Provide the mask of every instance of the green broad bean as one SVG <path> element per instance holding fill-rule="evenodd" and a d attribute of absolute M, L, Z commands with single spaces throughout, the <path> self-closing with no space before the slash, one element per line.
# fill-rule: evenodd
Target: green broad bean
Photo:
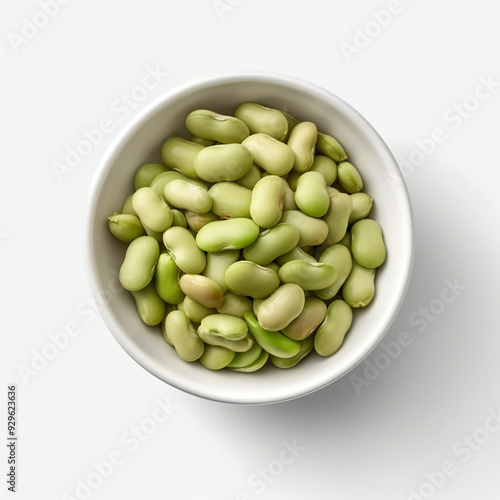
<path fill-rule="evenodd" d="M 351 307 L 343 300 L 336 300 L 329 305 L 326 317 L 324 321 L 316 332 L 314 343 L 315 350 L 321 356 L 331 356 L 340 348 L 344 340 L 346 334 L 352 323 L 353 315 Z"/>
<path fill-rule="evenodd" d="M 289 325 L 282 329 L 282 333 L 288 337 L 294 340 L 300 341 L 311 336 L 323 321 L 327 312 L 327 307 L 323 300 L 321 300 L 315 297 L 306 297 L 302 312 Z"/>
<path fill-rule="evenodd" d="M 300 233 L 300 237 L 298 246 L 302 247 L 307 246 L 314 246 L 319 245 L 324 242 L 328 235 L 328 223 L 321 219 L 311 217 L 298 210 L 291 210 L 283 212 L 280 223 L 291 224 L 297 227 Z"/>
<path fill-rule="evenodd" d="M 221 220 L 216 215 L 211 212 L 208 212 L 204 214 L 199 214 L 186 210 L 184 213 L 188 226 L 196 233 L 200 231 L 202 227 L 211 222 Z"/>
<path fill-rule="evenodd" d="M 206 266 L 202 274 L 217 283 L 223 292 L 227 291 L 227 286 L 224 279 L 225 273 L 228 267 L 239 259 L 240 251 L 238 250 L 225 250 L 227 251 L 215 252 L 207 252 L 206 257 L 207 261 Z"/>
<path fill-rule="evenodd" d="M 307 215 L 314 217 L 322 217 L 327 213 L 330 203 L 325 180 L 322 174 L 310 171 L 302 174 L 297 181 L 297 187 L 295 193 L 295 202 L 300 210 Z"/>
<path fill-rule="evenodd" d="M 132 199 L 132 205 L 143 225 L 144 225 L 156 232 L 163 232 L 171 226 L 173 218 L 171 211 L 169 207 L 156 192 L 155 190 L 149 187 L 143 187 L 136 191 Z"/>
<path fill-rule="evenodd" d="M 335 269 L 330 265 L 323 263 L 312 263 L 298 260 L 286 262 L 279 270 L 279 277 L 283 283 L 294 283 L 298 285 L 304 290 L 317 290 L 325 288 L 329 286 L 335 281 L 336 275 Z"/>
<path fill-rule="evenodd" d="M 142 187 L 149 187 L 154 179 L 159 175 L 169 170 L 167 166 L 162 164 L 152 163 L 147 163 L 149 164 L 142 165 L 136 172 L 134 179 L 134 186 L 136 191 Z"/>
<path fill-rule="evenodd" d="M 322 133 L 318 133 L 316 145 L 316 150 L 323 155 L 329 157 L 333 160 L 338 163 L 347 160 L 347 155 L 344 150 L 340 143 L 333 137 L 329 135 Z"/>
<path fill-rule="evenodd" d="M 200 249 L 209 252 L 219 252 L 223 250 L 241 249 L 253 243 L 257 238 L 259 234 L 259 227 L 253 220 L 245 218 L 232 218 L 208 223 L 199 230 L 196 237 L 196 243 Z"/>
<path fill-rule="evenodd" d="M 353 258 L 352 265 L 352 269 L 347 279 L 342 287 L 342 296 L 349 306 L 353 308 L 359 308 L 366 307 L 373 299 L 375 291 L 375 286 L 374 281 L 376 269 L 363 267 Z"/>
<path fill-rule="evenodd" d="M 260 133 L 251 135 L 241 143 L 252 155 L 254 163 L 262 169 L 272 175 L 282 176 L 288 173 L 293 167 L 295 160 L 295 154 L 288 145 L 266 134 Z"/>
<path fill-rule="evenodd" d="M 165 320 L 165 330 L 168 337 L 172 343 L 175 349 L 181 358 L 186 361 L 191 362 L 195 361 L 201 357 L 204 351 L 204 343 L 198 336 L 191 322 L 184 312 L 177 310 L 169 313 Z"/>
<path fill-rule="evenodd" d="M 217 313 L 217 309 L 209 308 L 203 305 L 187 296 L 185 296 L 184 300 L 178 304 L 178 309 L 184 312 L 191 321 L 196 324 L 200 324 L 203 318 Z"/>
<path fill-rule="evenodd" d="M 155 190 L 160 197 L 166 202 L 165 195 L 165 188 L 167 184 L 173 180 L 177 180 L 178 179 L 190 182 L 203 188 L 207 188 L 206 187 L 205 183 L 187 177 L 181 173 L 176 171 L 169 171 L 161 174 L 156 177 L 151 183 L 151 188 Z"/>
<path fill-rule="evenodd" d="M 157 292 L 154 283 L 150 282 L 146 287 L 136 291 L 130 291 L 133 297 L 141 320 L 146 324 L 150 326 L 154 326 L 161 323 L 165 315 L 165 303 Z"/>
<path fill-rule="evenodd" d="M 166 165 L 172 169 L 180 172 L 190 178 L 197 179 L 198 176 L 195 170 L 195 158 L 199 152 L 205 148 L 200 144 L 191 142 L 179 137 L 170 137 L 162 144 L 161 155 L 163 160 Z"/>
<path fill-rule="evenodd" d="M 348 224 L 351 225 L 360 220 L 366 218 L 369 214 L 372 208 L 373 200 L 368 194 L 360 192 L 351 194 L 352 208 L 351 214 L 348 221 Z"/>
<path fill-rule="evenodd" d="M 206 139 L 199 137 L 195 135 L 192 135 L 190 139 L 190 142 L 196 143 L 201 145 L 205 147 L 211 146 L 215 144 L 215 141 L 210 139 Z"/>
<path fill-rule="evenodd" d="M 201 187 L 187 180 L 176 179 L 168 183 L 165 187 L 165 198 L 169 204 L 182 209 L 186 209 L 192 212 L 200 214 L 208 213 L 212 207 L 212 200 L 205 185 Z"/>
<path fill-rule="evenodd" d="M 185 215 L 179 210 L 175 209 L 171 209 L 172 214 L 173 218 L 172 222 L 172 226 L 179 226 L 185 228 L 187 228 L 187 223 Z"/>
<path fill-rule="evenodd" d="M 244 338 L 248 335 L 248 327 L 246 323 L 243 319 L 234 316 L 222 314 L 214 314 L 204 318 L 200 323 L 211 332 L 217 335 L 219 335 L 229 340 L 240 340 Z"/>
<path fill-rule="evenodd" d="M 211 345 L 224 347 L 237 353 L 240 352 L 245 352 L 249 350 L 255 342 L 252 336 L 247 334 L 244 338 L 237 340 L 229 339 L 213 331 L 201 324 L 198 328 L 197 332 L 199 337 L 207 344 Z"/>
<path fill-rule="evenodd" d="M 342 187 L 345 191 L 351 194 L 359 192 L 363 189 L 363 182 L 361 176 L 356 168 L 349 162 L 345 161 L 338 164 L 338 181 Z"/>
<path fill-rule="evenodd" d="M 137 216 L 137 214 L 132 205 L 132 199 L 135 193 L 132 193 L 132 194 L 128 196 L 123 204 L 121 211 L 122 214 L 127 214 Z"/>
<path fill-rule="evenodd" d="M 278 288 L 280 281 L 277 273 L 271 269 L 261 266 L 249 261 L 240 261 L 233 264 L 226 270 L 225 277 L 225 281 L 229 289 L 233 292 L 238 294 L 245 295 L 258 299 L 268 297 L 272 292 Z"/>
<path fill-rule="evenodd" d="M 154 275 L 155 268 L 159 257 L 159 244 L 155 239 L 149 236 L 140 236 L 132 241 L 128 247 L 122 264 L 119 273 L 119 279 L 122 286 L 127 290 L 132 291 L 136 291 L 141 289 L 148 285 Z"/>
<path fill-rule="evenodd" d="M 290 339 L 278 331 L 270 331 L 262 327 L 253 313 L 247 313 L 245 316 L 245 320 L 256 342 L 261 346 L 263 350 L 268 352 L 269 354 L 283 358 L 290 358 L 296 355 L 300 350 L 300 346 L 299 342 Z"/>
<path fill-rule="evenodd" d="M 237 184 L 242 186 L 248 189 L 252 190 L 256 184 L 261 178 L 261 172 L 259 168 L 254 164 L 248 173 L 239 179 L 235 181 Z"/>
<path fill-rule="evenodd" d="M 241 143 L 251 133 L 245 123 L 236 117 L 223 115 L 204 109 L 200 109 L 190 112 L 186 119 L 186 128 L 193 134 L 201 138 L 210 139 L 223 144 L 234 143 Z"/>
<path fill-rule="evenodd" d="M 351 272 L 352 266 L 352 259 L 350 251 L 344 246 L 340 244 L 336 244 L 327 248 L 320 257 L 319 261 L 330 265 L 336 270 L 336 277 L 334 282 L 329 286 L 323 289 L 316 290 L 315 293 L 320 299 L 327 300 L 332 298 L 337 294 Z"/>
<path fill-rule="evenodd" d="M 192 299 L 200 303 L 206 307 L 215 309 L 221 306 L 223 301 L 223 291 L 216 282 L 205 276 L 189 274 L 184 274 L 179 281 L 179 285 L 184 294 L 188 296 Z"/>
<path fill-rule="evenodd" d="M 270 331 L 279 331 L 286 327 L 296 318 L 300 315 L 304 307 L 305 301 L 305 297 L 303 289 L 299 286 L 293 283 L 289 283 L 281 286 L 269 297 L 260 305 L 258 312 L 258 321 L 262 327 Z"/>
<path fill-rule="evenodd" d="M 251 134 L 264 133 L 280 141 L 284 139 L 288 131 L 288 124 L 287 119 L 283 113 L 275 109 L 269 108 L 256 103 L 247 102 L 240 105 L 235 112 L 235 116 L 246 124 Z"/>
<path fill-rule="evenodd" d="M 118 239 L 126 243 L 129 243 L 138 237 L 146 234 L 146 233 L 138 217 L 130 214 L 114 214 L 108 218 L 110 232 Z"/>
<path fill-rule="evenodd" d="M 206 368 L 212 370 L 220 370 L 224 368 L 229 365 L 235 356 L 235 352 L 221 346 L 205 345 L 204 351 L 202 355 L 199 359 L 200 363 Z"/>
<path fill-rule="evenodd" d="M 206 257 L 204 252 L 197 246 L 195 238 L 188 229 L 178 226 L 170 228 L 163 233 L 163 242 L 168 252 L 173 258 L 178 267 L 185 273 L 192 274 L 199 274 L 204 270 L 206 263 Z"/>
<path fill-rule="evenodd" d="M 260 179 L 256 184 L 252 192 L 250 212 L 252 218 L 261 228 L 268 228 L 277 224 L 282 216 L 283 201 L 286 193 L 286 183 L 281 177 L 274 175 L 270 175 Z"/>
<path fill-rule="evenodd" d="M 329 186 L 336 180 L 338 171 L 337 164 L 332 159 L 327 156 L 320 155 L 316 155 L 313 163 L 310 170 L 316 172 L 320 173 L 325 179 L 326 184 Z"/>
<path fill-rule="evenodd" d="M 269 264 L 282 254 L 291 251 L 298 244 L 300 236 L 299 231 L 296 227 L 290 224 L 278 224 L 268 229 L 262 231 L 254 242 L 243 250 L 243 255 L 246 260 L 254 262 L 264 267 Z"/>
<path fill-rule="evenodd" d="M 253 305 L 251 300 L 245 296 L 236 294 L 228 290 L 224 294 L 223 298 L 223 302 L 221 306 L 217 308 L 217 313 L 224 314 L 238 317 L 243 319 L 246 312 L 253 312 Z"/>
<path fill-rule="evenodd" d="M 282 265 L 293 260 L 301 260 L 312 263 L 317 263 L 318 261 L 312 256 L 307 253 L 300 247 L 296 246 L 293 249 L 277 258 L 278 263 L 282 266 Z"/>
<path fill-rule="evenodd" d="M 253 158 L 251 153 L 243 144 L 221 144 L 203 148 L 196 156 L 194 163 L 194 168 L 197 176 L 208 182 L 231 181 L 237 180 L 248 174 L 252 167 L 253 163 Z"/>
<path fill-rule="evenodd" d="M 243 368 L 250 365 L 256 361 L 260 356 L 262 352 L 261 346 L 255 341 L 252 347 L 248 351 L 236 353 L 234 357 L 231 362 L 227 366 L 227 368 Z"/>
<path fill-rule="evenodd" d="M 250 207 L 252 196 L 252 191 L 233 182 L 221 181 L 212 185 L 208 192 L 212 200 L 212 212 L 222 219 L 235 218 L 250 218 Z"/>
<path fill-rule="evenodd" d="M 246 366 L 237 368 L 228 368 L 232 371 L 241 372 L 247 373 L 254 372 L 262 368 L 266 363 L 269 357 L 269 353 L 263 350 L 260 355 L 254 362 L 253 362 Z"/>
<path fill-rule="evenodd" d="M 361 266 L 368 268 L 377 268 L 383 264 L 386 258 L 386 250 L 380 225 L 374 219 L 362 219 L 354 224 L 351 229 L 352 241 L 351 251 L 354 258 Z"/>
<path fill-rule="evenodd" d="M 170 304 L 179 304 L 184 298 L 184 294 L 179 284 L 180 269 L 179 269 L 174 260 L 168 253 L 161 253 L 157 262 L 154 279 L 158 295 L 166 302 Z"/>
<path fill-rule="evenodd" d="M 335 189 L 329 187 L 327 188 L 329 199 L 329 208 L 323 219 L 326 223 L 328 227 L 328 234 L 325 240 L 326 245 L 332 245 L 338 243 L 345 235 L 347 230 L 349 217 L 352 211 L 352 200 L 348 194 L 342 193 Z"/>
<path fill-rule="evenodd" d="M 295 366 L 303 359 L 309 355 L 314 349 L 314 337 L 311 336 L 299 341 L 300 347 L 299 352 L 294 356 L 290 358 L 283 358 L 276 356 L 270 356 L 270 360 L 272 364 L 278 368 L 284 369 L 291 368 Z"/>
<path fill-rule="evenodd" d="M 297 124 L 290 133 L 287 144 L 294 153 L 295 155 L 295 162 L 293 168 L 299 172 L 305 172 L 310 169 L 313 163 L 315 150 L 315 146 L 317 138 L 317 128 L 314 123 L 305 121 Z"/>

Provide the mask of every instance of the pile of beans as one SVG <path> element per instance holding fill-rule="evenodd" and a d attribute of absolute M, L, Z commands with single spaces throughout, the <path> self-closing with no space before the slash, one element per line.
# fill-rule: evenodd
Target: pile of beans
<path fill-rule="evenodd" d="M 185 362 L 199 361 L 205 368 L 253 372 L 270 362 L 278 368 L 291 368 L 313 351 L 322 356 L 330 356 L 340 348 L 353 320 L 353 309 L 367 306 L 375 294 L 374 280 L 376 269 L 385 261 L 386 251 L 379 223 L 367 217 L 372 209 L 372 198 L 364 192 L 361 174 L 348 160 L 344 149 L 333 136 L 318 132 L 316 125 L 308 121 L 301 122 L 284 112 L 254 103 L 244 103 L 237 108 L 234 116 L 224 116 L 208 110 L 195 110 L 186 117 L 186 127 L 192 136 L 189 140 L 172 136 L 163 143 L 161 154 L 164 164 L 145 164 L 138 169 L 134 180 L 135 192 L 126 199 L 121 211 L 108 218 L 112 235 L 129 245 L 120 271 L 120 282 L 133 296 L 141 319 L 149 326 L 161 325 L 164 338 Z"/>

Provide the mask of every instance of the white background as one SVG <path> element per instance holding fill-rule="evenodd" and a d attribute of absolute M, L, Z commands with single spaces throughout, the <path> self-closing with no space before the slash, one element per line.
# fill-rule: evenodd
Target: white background
<path fill-rule="evenodd" d="M 2 444 L 0 497 L 37 500 L 78 498 L 140 500 L 174 499 L 349 499 L 395 500 L 417 498 L 498 500 L 500 496 L 500 433 L 490 414 L 500 414 L 499 240 L 500 37 L 498 0 L 340 1 L 222 0 L 229 8 L 218 13 L 212 0 L 73 0 L 62 6 L 44 26 L 30 32 L 22 18 L 44 22 L 37 0 L 1 2 L 1 78 L 0 290 L 2 345 L 1 407 L 7 407 L 7 384 L 18 385 L 18 472 L 16 496 L 6 490 L 7 448 Z M 348 101 L 372 123 L 398 158 L 409 158 L 421 140 L 428 144 L 429 154 L 413 153 L 414 165 L 405 171 L 414 212 L 416 248 L 414 273 L 404 305 L 383 343 L 387 346 L 406 330 L 412 342 L 388 362 L 381 345 L 349 375 L 318 392 L 289 403 L 257 407 L 238 407 L 201 400 L 165 385 L 137 365 L 120 347 L 87 303 L 89 296 L 83 265 L 85 204 L 91 179 L 107 146 L 133 115 L 162 93 L 194 78 L 233 70 L 274 71 L 300 77 L 323 86 Z M 105 117 L 114 127 L 81 163 L 57 179 L 53 163 L 64 162 L 68 147 L 74 147 Z M 50 343 L 50 336 L 76 323 L 78 333 L 45 365 L 23 377 L 20 372 Z M 164 73 L 155 89 L 125 107 L 119 101 L 141 83 L 149 67 Z M 113 452 L 122 459 L 91 493 L 76 490 L 79 479 L 99 483 L 93 464 L 105 462 Z M 176 406 L 167 420 L 153 426 L 157 398 Z M 373 23 L 373 12 L 390 7 L 399 6 L 383 28 Z M 446 279 L 461 285 L 450 304 L 440 301 Z M 142 425 L 151 433 L 137 446 L 130 441 L 132 426 Z M 495 82 L 480 101 L 473 97 L 482 78 Z M 446 138 L 434 147 L 425 141 L 440 127 Z M 346 58 L 341 43 L 356 44 L 356 52 Z M 1 410 L 0 440 L 6 439 L 5 409 Z M 285 443 L 298 446 L 297 457 L 283 451 Z M 454 105 L 470 108 L 462 118 Z M 447 460 L 448 474 L 436 473 Z M 371 33 L 362 48 L 365 26 Z"/>

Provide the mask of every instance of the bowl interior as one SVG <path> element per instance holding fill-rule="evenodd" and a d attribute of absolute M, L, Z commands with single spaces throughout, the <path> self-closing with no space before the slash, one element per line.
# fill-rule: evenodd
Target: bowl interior
<path fill-rule="evenodd" d="M 157 100 L 129 124 L 109 149 L 98 170 L 91 189 L 88 223 L 88 271 L 92 292 L 107 302 L 101 313 L 108 327 L 122 347 L 141 365 L 162 380 L 184 391 L 213 400 L 250 404 L 276 402 L 294 398 L 314 391 L 341 377 L 356 365 L 376 346 L 388 329 L 402 302 L 410 275 L 412 262 L 412 228 L 411 211 L 407 191 L 396 163 L 383 141 L 363 117 L 339 98 L 311 84 L 284 77 L 247 75 L 217 78 L 185 86 Z M 161 143 L 169 136 L 178 135 L 189 138 L 183 123 L 187 114 L 197 108 L 211 109 L 222 113 L 233 114 L 237 106 L 244 101 L 253 101 L 289 112 L 301 120 L 312 120 L 320 130 L 335 136 L 344 146 L 351 162 L 359 168 L 365 183 L 365 189 L 374 199 L 373 217 L 381 224 L 388 252 L 387 262 L 377 272 L 375 297 L 371 305 L 364 310 L 355 311 L 353 324 L 340 350 L 328 359 L 312 354 L 292 370 L 282 370 L 271 367 L 249 374 L 225 371 L 211 372 L 198 363 L 184 363 L 164 340 L 159 327 L 151 328 L 141 322 L 130 294 L 119 289 L 117 275 L 127 246 L 115 239 L 108 230 L 107 217 L 120 210 L 125 198 L 133 192 L 133 178 L 136 170 L 142 163 L 160 160 Z"/>

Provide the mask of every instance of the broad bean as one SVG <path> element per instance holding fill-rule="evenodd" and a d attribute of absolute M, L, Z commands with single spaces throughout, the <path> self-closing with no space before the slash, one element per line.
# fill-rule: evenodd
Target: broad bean
<path fill-rule="evenodd" d="M 199 177 L 194 168 L 195 158 L 199 152 L 205 148 L 200 144 L 191 142 L 179 137 L 170 137 L 163 144 L 161 152 L 162 159 L 166 165 L 172 169 L 180 172 L 188 177 L 195 179 Z"/>
<path fill-rule="evenodd" d="M 210 222 L 201 228 L 197 234 L 196 239 L 196 243 L 200 249 L 209 252 L 219 252 L 224 250 L 239 249 L 245 248 L 255 241 L 259 234 L 259 227 L 252 219 L 241 218 L 230 219 Z"/>
<path fill-rule="evenodd" d="M 386 256 L 386 250 L 382 235 L 382 231 L 380 226 L 374 219 L 362 219 L 354 224 L 351 229 L 352 241 L 352 245 L 351 249 L 354 259 L 361 265 L 368 268 L 376 268 L 384 263 Z"/>
<path fill-rule="evenodd" d="M 282 216 L 283 202 L 286 191 L 286 182 L 279 176 L 271 175 L 262 178 L 257 182 L 252 192 L 250 208 L 250 213 L 253 220 L 262 228 L 268 228 L 277 224 Z"/>
<path fill-rule="evenodd" d="M 133 297 L 140 317 L 144 323 L 150 326 L 154 326 L 160 324 L 165 315 L 165 303 L 161 297 L 157 293 L 154 283 L 150 282 L 146 287 L 136 291 L 130 291 Z"/>
<path fill-rule="evenodd" d="M 326 181 L 321 173 L 309 171 L 311 172 L 306 172 L 299 177 L 295 194 L 295 202 L 300 210 L 307 215 L 314 217 L 323 217 L 327 212 L 330 204 L 329 197 L 327 190 Z"/>
<path fill-rule="evenodd" d="M 168 203 L 179 208 L 188 210 L 195 213 L 202 214 L 209 212 L 212 207 L 212 199 L 208 192 L 206 186 L 201 187 L 191 182 L 179 179 L 175 179 L 168 183 L 165 187 L 165 198 Z"/>
<path fill-rule="evenodd" d="M 243 250 L 243 255 L 246 260 L 254 262 L 264 267 L 269 264 L 282 254 L 291 251 L 298 244 L 300 236 L 299 231 L 296 227 L 290 224 L 278 224 L 268 229 L 262 231 L 254 242 Z"/>
<path fill-rule="evenodd" d="M 264 133 L 280 141 L 284 139 L 288 131 L 288 124 L 287 119 L 283 113 L 277 110 L 254 103 L 248 102 L 240 105 L 235 112 L 235 116 L 246 124 L 251 134 Z"/>
<path fill-rule="evenodd" d="M 317 138 L 317 129 L 314 123 L 305 121 L 297 124 L 290 133 L 287 144 L 295 155 L 295 162 L 293 168 L 299 172 L 305 172 L 310 169 L 313 163 L 314 159 L 315 146 Z"/>
<path fill-rule="evenodd" d="M 166 334 L 172 343 L 179 356 L 185 361 L 192 362 L 198 359 L 202 356 L 204 349 L 204 343 L 198 336 L 191 322 L 184 312 L 176 310 L 169 313 L 165 320 L 165 330 Z"/>
<path fill-rule="evenodd" d="M 171 211 L 169 207 L 156 192 L 155 190 L 150 187 L 143 187 L 136 191 L 132 199 L 132 205 L 142 223 L 153 231 L 159 232 L 163 232 L 171 226 L 173 218 Z"/>
<path fill-rule="evenodd" d="M 189 274 L 184 274 L 179 281 L 179 285 L 184 294 L 208 308 L 217 308 L 221 306 L 223 302 L 223 291 L 217 283 L 206 276 Z"/>
<path fill-rule="evenodd" d="M 122 286 L 127 290 L 132 291 L 136 291 L 141 289 L 148 285 L 154 275 L 155 268 L 159 257 L 159 246 L 157 241 L 153 238 L 149 236 L 140 236 L 132 241 L 127 249 L 124 260 L 119 271 L 119 279 Z"/>
<path fill-rule="evenodd" d="M 312 263 L 299 260 L 286 262 L 279 270 L 279 277 L 283 283 L 294 283 L 298 285 L 304 290 L 319 290 L 328 287 L 335 281 L 336 273 L 335 269 L 330 265 L 323 263 Z"/>
<path fill-rule="evenodd" d="M 281 142 L 266 134 L 258 133 L 250 136 L 241 143 L 251 154 L 256 165 L 260 167 L 270 174 L 275 175 L 282 176 L 288 173 L 294 165 L 295 159 L 295 154 L 289 146 Z"/>
<path fill-rule="evenodd" d="M 300 315 L 304 307 L 305 301 L 305 297 L 303 289 L 299 286 L 293 283 L 289 283 L 281 286 L 273 292 L 273 294 L 265 300 L 260 306 L 258 312 L 258 320 L 261 326 L 266 329 L 272 331 L 279 331 L 286 327 L 296 318 Z"/>
<path fill-rule="evenodd" d="M 362 266 L 353 259 L 351 272 L 342 287 L 342 295 L 347 304 L 353 308 L 359 308 L 367 306 L 372 300 L 374 296 L 375 290 L 374 280 L 376 268 L 371 269 Z"/>
<path fill-rule="evenodd" d="M 166 248 L 169 253 L 173 258 L 178 267 L 184 272 L 190 274 L 199 274 L 204 270 L 206 263 L 206 257 L 204 252 L 197 246 L 195 238 L 188 229 L 177 226 L 173 226 L 163 233 L 163 241 Z"/>
<path fill-rule="evenodd" d="M 221 144 L 203 148 L 196 156 L 194 160 L 194 168 L 197 176 L 208 182 L 231 181 L 237 180 L 248 174 L 252 167 L 253 163 L 253 158 L 251 153 L 243 144 Z"/>
<path fill-rule="evenodd" d="M 333 354 L 339 349 L 343 342 L 344 338 L 352 323 L 353 315 L 351 307 L 343 300 L 336 300 L 329 305 L 326 317 L 324 321 L 318 329 L 315 336 L 314 342 L 314 346 L 317 353 L 322 356 L 329 356 Z"/>
<path fill-rule="evenodd" d="M 250 207 L 252 196 L 251 190 L 232 182 L 222 181 L 212 185 L 208 192 L 212 200 L 212 212 L 222 219 L 233 218 L 250 218 Z"/>
<path fill-rule="evenodd" d="M 110 231 L 116 238 L 126 243 L 129 243 L 138 237 L 146 234 L 146 233 L 138 217 L 130 214 L 115 214 L 108 218 Z"/>
<path fill-rule="evenodd" d="M 277 273 L 271 269 L 261 266 L 249 261 L 240 261 L 229 266 L 225 273 L 225 281 L 229 289 L 235 293 L 249 296 L 255 299 L 264 298 L 268 296 L 279 287 L 280 279 Z"/>
<path fill-rule="evenodd" d="M 223 115 L 204 109 L 200 109 L 190 112 L 186 119 L 186 128 L 193 134 L 201 138 L 213 140 L 217 142 L 226 144 L 231 143 L 241 143 L 251 133 L 245 123 L 236 117 Z"/>

